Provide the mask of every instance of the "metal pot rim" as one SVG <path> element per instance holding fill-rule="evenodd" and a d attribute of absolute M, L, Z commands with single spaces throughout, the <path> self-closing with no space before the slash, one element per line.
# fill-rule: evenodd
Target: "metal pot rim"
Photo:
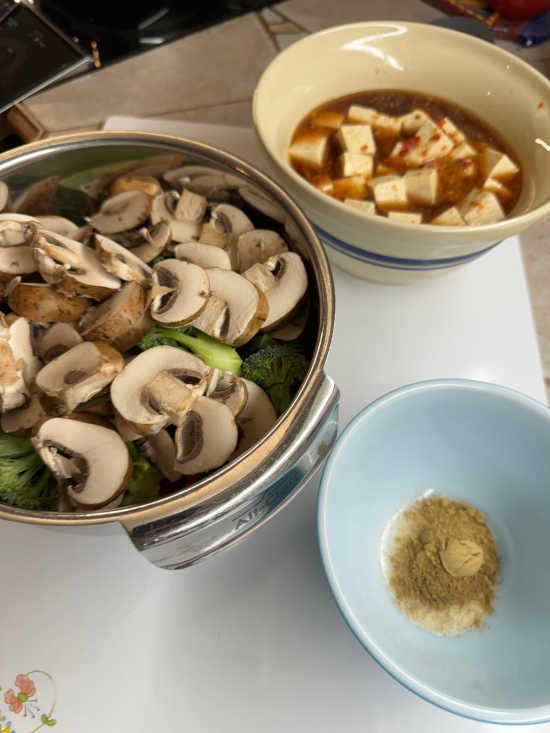
<path fill-rule="evenodd" d="M 258 463 L 269 458 L 283 442 L 292 439 L 293 426 L 298 424 L 312 394 L 324 380 L 323 367 L 328 354 L 334 325 L 334 290 L 331 271 L 325 252 L 312 226 L 301 210 L 279 185 L 253 166 L 237 157 L 209 145 L 170 135 L 129 131 L 99 131 L 67 135 L 32 143 L 0 155 L 0 179 L 21 166 L 53 156 L 58 153 L 84 148 L 118 146 L 150 146 L 160 150 L 192 154 L 247 178 L 271 197 L 284 209 L 306 240 L 311 253 L 311 262 L 315 275 L 319 304 L 319 333 L 309 372 L 291 406 L 262 440 L 235 461 L 194 485 L 192 492 L 185 493 L 185 489 L 145 505 L 77 513 L 40 512 L 20 509 L 0 504 L 0 518 L 35 524 L 63 526 L 70 525 L 85 525 L 119 521 L 128 529 L 149 523 L 166 521 L 171 517 L 196 517 L 196 522 L 203 522 L 209 514 L 213 520 L 218 513 L 239 505 L 257 490 L 257 483 L 247 481 L 247 476 L 257 470 Z M 265 477 L 267 481 L 281 469 L 281 458 L 266 468 Z M 293 443 L 300 443 L 300 436 L 294 436 Z"/>

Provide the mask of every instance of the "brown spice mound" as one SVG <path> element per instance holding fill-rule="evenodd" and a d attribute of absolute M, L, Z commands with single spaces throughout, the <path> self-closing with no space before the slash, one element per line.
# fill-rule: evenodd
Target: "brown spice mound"
<path fill-rule="evenodd" d="M 485 521 L 484 515 L 467 504 L 437 496 L 433 496 L 417 501 L 403 513 L 389 553 L 389 587 L 396 605 L 415 623 L 434 633 L 452 635 L 480 626 L 484 618 L 492 614 L 495 589 L 500 562 L 493 536 Z"/>

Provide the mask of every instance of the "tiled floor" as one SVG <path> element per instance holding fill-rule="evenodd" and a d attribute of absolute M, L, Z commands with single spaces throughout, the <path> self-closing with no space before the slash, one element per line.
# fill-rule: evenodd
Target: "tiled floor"
<path fill-rule="evenodd" d="M 37 95 L 19 106 L 17 114 L 30 122 L 36 131 L 35 137 L 46 137 L 67 131 L 99 128 L 107 117 L 118 114 L 241 125 L 251 125 L 251 100 L 254 87 L 263 70 L 277 53 L 308 33 L 335 25 L 366 20 L 403 20 L 427 22 L 443 17 L 441 12 L 419 0 L 286 0 L 255 14 L 251 14 L 207 30 L 98 72 Z M 550 392 L 550 246 L 550 222 L 546 222 L 523 236 L 522 244 L 534 315 L 548 387 Z M 500 46 L 530 63 L 543 73 L 550 77 L 550 42 L 528 49 L 507 41 L 498 41 Z"/>

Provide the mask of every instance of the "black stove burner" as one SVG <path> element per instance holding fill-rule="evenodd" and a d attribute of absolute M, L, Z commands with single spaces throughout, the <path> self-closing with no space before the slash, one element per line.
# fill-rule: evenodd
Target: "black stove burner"
<path fill-rule="evenodd" d="M 51 22 L 70 37 L 78 38 L 81 45 L 87 50 L 92 49 L 97 59 L 96 66 L 115 61 L 147 50 L 157 45 L 169 42 L 245 13 L 270 4 L 276 0 L 210 0 L 199 2 L 195 0 L 149 0 L 77 0 L 35 0 L 35 7 Z"/>

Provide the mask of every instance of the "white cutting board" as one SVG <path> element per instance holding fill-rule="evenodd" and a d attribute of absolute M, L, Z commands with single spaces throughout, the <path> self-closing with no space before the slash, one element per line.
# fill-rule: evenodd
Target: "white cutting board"
<path fill-rule="evenodd" d="M 52 717 L 60 733 L 124 732 L 255 733 L 402 733 L 489 733 L 505 726 L 484 725 L 453 716 L 416 697 L 387 675 L 358 644 L 339 614 L 324 578 L 317 547 L 315 518 L 318 476 L 286 508 L 243 542 L 198 566 L 182 571 L 161 571 L 145 562 L 116 527 L 48 529 L 0 522 L 0 686 L 0 710 L 16 733 L 32 733 L 57 699 Z M 335 269 L 337 319 L 334 341 L 326 370 L 341 388 L 341 427 L 369 402 L 389 390 L 416 380 L 443 377 L 482 379 L 512 387 L 544 402 L 545 393 L 518 243 L 512 239 L 460 271 L 439 279 L 399 288 L 367 284 Z M 140 129 L 177 134 L 220 146 L 262 167 L 263 163 L 250 129 L 116 118 L 108 122 L 109 129 Z M 28 676 L 36 686 L 34 709 L 10 713 L 3 696 L 15 683 L 17 675 L 43 669 L 54 681 L 37 672 Z M 536 727 L 550 733 L 550 724 Z"/>

